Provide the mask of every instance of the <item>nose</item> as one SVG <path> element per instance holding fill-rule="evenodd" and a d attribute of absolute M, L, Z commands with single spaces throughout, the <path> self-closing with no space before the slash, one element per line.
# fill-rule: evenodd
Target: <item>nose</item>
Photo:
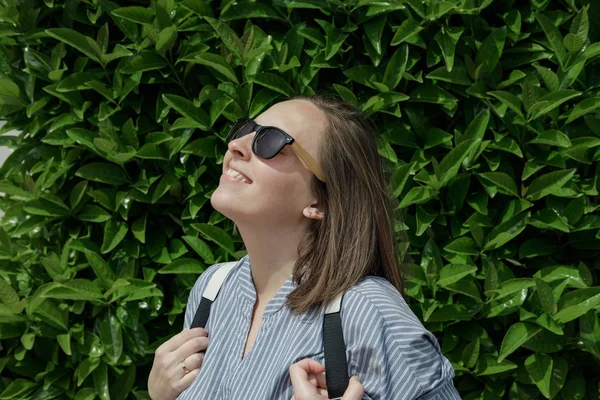
<path fill-rule="evenodd" d="M 239 138 L 230 141 L 228 145 L 228 149 L 233 153 L 234 158 L 245 160 L 249 160 L 251 156 L 251 147 L 252 139 L 255 133 L 251 133 Z"/>

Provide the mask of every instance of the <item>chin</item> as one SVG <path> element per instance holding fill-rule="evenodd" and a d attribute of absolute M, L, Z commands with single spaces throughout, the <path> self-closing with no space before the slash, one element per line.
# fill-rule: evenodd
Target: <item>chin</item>
<path fill-rule="evenodd" d="M 222 214 L 226 217 L 234 222 L 236 222 L 243 218 L 245 214 L 240 208 L 242 201 L 239 195 L 228 192 L 219 188 L 217 188 L 211 196 L 210 201 L 213 208 L 214 209 Z"/>

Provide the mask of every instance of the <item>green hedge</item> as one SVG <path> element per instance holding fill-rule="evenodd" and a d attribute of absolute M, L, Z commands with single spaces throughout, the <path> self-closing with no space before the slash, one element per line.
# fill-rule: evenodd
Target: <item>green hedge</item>
<path fill-rule="evenodd" d="M 406 265 L 407 298 L 428 329 L 436 333 L 457 374 L 455 384 L 465 399 L 600 399 L 600 162 L 600 2 L 593 0 L 400 0 L 236 0 L 160 0 L 151 4 L 102 0 L 0 0 L 0 118 L 8 121 L 2 132 L 17 129 L 20 136 L 0 136 L 0 144 L 15 150 L 0 170 L 0 206 L 5 212 L 0 231 L 0 399 L 93 398 L 120 400 L 148 398 L 146 383 L 155 348 L 181 329 L 189 289 L 208 264 L 240 257 L 241 240 L 232 233 L 232 224 L 209 206 L 208 200 L 218 181 L 227 127 L 238 117 L 257 115 L 275 101 L 294 94 L 335 93 L 370 115 L 380 130 L 379 152 L 394 166 L 391 190 L 404 214 L 413 263 Z"/>

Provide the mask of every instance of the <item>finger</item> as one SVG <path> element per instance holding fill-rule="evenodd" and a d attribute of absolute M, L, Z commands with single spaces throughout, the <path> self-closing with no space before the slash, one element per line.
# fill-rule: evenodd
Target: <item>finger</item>
<path fill-rule="evenodd" d="M 190 329 L 186 328 L 176 335 L 161 345 L 157 350 L 157 353 L 161 349 L 162 351 L 170 353 L 174 351 L 180 347 L 191 339 L 195 337 L 208 337 L 208 332 L 203 328 L 196 328 Z"/>
<path fill-rule="evenodd" d="M 191 355 L 200 351 L 204 351 L 208 348 L 209 340 L 206 336 L 201 336 L 199 337 L 194 337 L 189 340 L 183 344 L 177 349 L 172 352 L 173 359 L 177 361 L 185 359 Z"/>
<path fill-rule="evenodd" d="M 186 358 L 184 361 L 185 367 L 186 365 L 187 370 L 191 371 L 199 368 L 202 366 L 205 354 L 203 353 L 194 353 Z"/>
<path fill-rule="evenodd" d="M 309 381 L 309 374 L 319 374 L 323 372 L 324 367 L 316 361 L 309 358 L 300 361 L 290 366 L 289 371 L 292 384 L 294 388 L 294 392 L 298 394 L 311 394 L 315 392 L 315 385 L 312 385 Z"/>
<path fill-rule="evenodd" d="M 193 381 L 200 372 L 200 369 L 196 369 L 192 371 L 191 371 L 187 374 L 184 375 L 180 380 L 178 384 L 178 388 L 182 391 L 186 389 L 189 385 L 190 386 Z"/>
<path fill-rule="evenodd" d="M 309 358 L 306 358 L 299 361 L 294 364 L 293 365 L 303 369 L 307 374 L 322 374 L 325 370 L 324 366 L 322 365 L 317 361 L 313 359 Z"/>
<path fill-rule="evenodd" d="M 317 381 L 316 386 L 320 388 L 327 388 L 326 380 L 326 376 L 325 373 L 321 373 L 323 374 L 318 374 L 316 375 Z"/>
<path fill-rule="evenodd" d="M 352 376 L 350 380 L 349 385 L 344 394 L 341 400 L 361 400 L 364 393 L 364 388 L 360 381 L 358 377 Z"/>

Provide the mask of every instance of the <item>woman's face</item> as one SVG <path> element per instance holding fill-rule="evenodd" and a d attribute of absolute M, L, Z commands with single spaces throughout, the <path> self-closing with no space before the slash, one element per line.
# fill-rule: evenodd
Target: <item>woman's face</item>
<path fill-rule="evenodd" d="M 307 169 L 291 147 L 287 145 L 272 159 L 261 159 L 252 153 L 252 141 L 256 132 L 252 133 L 230 142 L 224 158 L 223 169 L 218 188 L 212 193 L 211 202 L 213 207 L 236 223 L 251 222 L 266 222 L 273 225 L 299 224 L 306 220 L 303 213 L 305 208 L 316 204 L 316 198 L 312 191 L 311 184 L 314 174 Z M 303 100 L 291 100 L 275 104 L 256 118 L 255 122 L 260 125 L 278 127 L 293 137 L 312 157 L 316 159 L 321 138 L 326 126 L 326 117 L 310 102 Z M 236 171 L 243 175 L 246 182 L 228 175 L 229 170 Z"/>

